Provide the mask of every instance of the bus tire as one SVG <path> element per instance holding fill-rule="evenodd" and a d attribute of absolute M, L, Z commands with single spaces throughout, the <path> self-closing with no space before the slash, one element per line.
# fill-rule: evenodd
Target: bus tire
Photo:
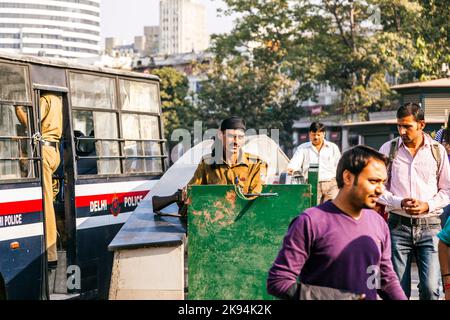
<path fill-rule="evenodd" d="M 0 273 L 0 300 L 7 300 L 6 287 L 4 280 L 2 275 Z"/>

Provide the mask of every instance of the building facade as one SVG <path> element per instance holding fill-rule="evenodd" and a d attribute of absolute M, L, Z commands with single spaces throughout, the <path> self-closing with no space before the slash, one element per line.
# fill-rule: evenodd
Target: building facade
<path fill-rule="evenodd" d="M 209 38 L 207 30 L 206 9 L 204 5 L 194 0 L 160 0 L 160 44 L 159 53 L 168 55 L 175 54 L 203 51 L 207 49 L 209 45 Z"/>
<path fill-rule="evenodd" d="M 100 0 L 0 0 L 0 50 L 4 52 L 53 57 L 68 58 L 85 58 L 95 56 L 100 53 Z"/>
<path fill-rule="evenodd" d="M 120 42 L 118 38 L 114 37 L 106 37 L 105 40 L 105 53 L 112 56 L 113 54 L 113 50 L 120 45 Z"/>
<path fill-rule="evenodd" d="M 144 26 L 144 33 L 146 50 L 145 51 L 145 55 L 149 56 L 157 54 L 159 51 L 160 28 L 159 25 L 157 26 Z"/>

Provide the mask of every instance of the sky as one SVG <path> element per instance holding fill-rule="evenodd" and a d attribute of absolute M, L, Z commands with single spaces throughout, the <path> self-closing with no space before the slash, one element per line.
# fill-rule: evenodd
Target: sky
<path fill-rule="evenodd" d="M 104 44 L 104 37 L 115 37 L 122 40 L 126 44 L 130 44 L 134 42 L 134 36 L 143 35 L 143 27 L 147 25 L 159 25 L 159 0 L 101 0 L 101 37 Z M 207 25 L 209 34 L 227 32 L 231 30 L 233 21 L 233 17 L 217 17 L 217 8 L 226 8 L 222 0 L 198 0 L 198 2 L 205 4 L 207 9 Z"/>

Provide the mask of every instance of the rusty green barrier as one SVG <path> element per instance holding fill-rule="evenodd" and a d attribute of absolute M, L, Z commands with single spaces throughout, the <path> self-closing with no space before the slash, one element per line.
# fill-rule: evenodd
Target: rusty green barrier
<path fill-rule="evenodd" d="M 264 186 L 262 193 L 273 194 L 250 201 L 241 198 L 233 186 L 193 186 L 188 188 L 189 207 L 188 212 L 188 300 L 217 300 L 228 299 L 232 300 L 249 299 L 274 299 L 266 292 L 266 282 L 268 271 L 276 257 L 291 220 L 315 203 L 316 196 L 310 184 L 303 185 L 270 185 Z M 317 172 L 308 178 L 317 191 Z"/>

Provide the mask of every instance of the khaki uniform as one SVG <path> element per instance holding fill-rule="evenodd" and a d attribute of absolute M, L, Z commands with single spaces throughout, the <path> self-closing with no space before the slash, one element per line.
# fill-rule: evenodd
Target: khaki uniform
<path fill-rule="evenodd" d="M 43 145 L 42 153 L 43 163 L 43 176 L 44 198 L 45 217 L 47 248 L 48 261 L 57 261 L 57 252 L 56 243 L 57 237 L 56 220 L 53 202 L 55 194 L 53 185 L 52 176 L 57 169 L 60 163 L 60 159 L 59 144 L 56 148 L 52 146 Z M 41 129 L 42 140 L 50 142 L 59 142 L 62 134 L 62 98 L 51 94 L 45 94 L 40 99 Z"/>
<path fill-rule="evenodd" d="M 188 185 L 234 185 L 238 177 L 238 183 L 242 188 L 244 193 L 260 193 L 267 173 L 267 164 L 257 157 L 248 153 L 244 153 L 236 165 L 231 166 L 223 160 L 223 164 L 215 164 L 211 154 L 203 157 Z"/>

